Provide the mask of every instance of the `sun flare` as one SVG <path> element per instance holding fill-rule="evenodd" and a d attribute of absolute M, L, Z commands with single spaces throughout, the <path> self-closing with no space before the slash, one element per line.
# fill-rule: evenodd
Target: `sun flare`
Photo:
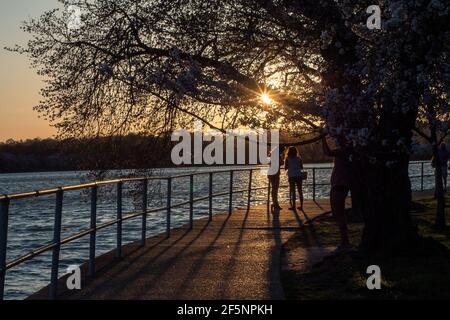
<path fill-rule="evenodd" d="M 260 98 L 262 103 L 266 105 L 270 105 L 273 104 L 273 100 L 268 94 L 264 93 L 263 93 Z"/>

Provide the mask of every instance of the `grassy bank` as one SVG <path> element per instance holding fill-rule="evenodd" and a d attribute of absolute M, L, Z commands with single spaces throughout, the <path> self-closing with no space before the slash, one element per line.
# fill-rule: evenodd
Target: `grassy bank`
<path fill-rule="evenodd" d="M 433 225 L 436 205 L 433 199 L 416 200 L 413 205 L 414 210 L 413 217 L 418 227 L 420 235 L 427 239 L 424 243 L 424 248 L 418 248 L 416 255 L 399 253 L 398 257 L 381 260 L 358 259 L 347 256 L 332 258 L 327 258 L 307 270 L 295 267 L 295 263 L 286 262 L 282 272 L 282 280 L 287 299 L 379 299 L 450 299 L 450 257 L 440 245 L 436 245 L 435 240 L 450 249 L 450 226 L 444 230 L 436 230 Z M 301 247 L 316 246 L 329 247 L 338 245 L 338 231 L 332 219 L 328 218 L 317 222 L 312 226 L 304 229 L 293 236 L 285 245 L 283 254 L 286 260 L 296 260 L 295 252 Z M 366 272 L 367 267 L 373 264 L 379 265 L 382 273 L 382 290 L 368 290 L 366 286 L 366 280 L 368 276 Z M 349 219 L 349 230 L 352 243 L 358 244 L 363 226 L 361 222 L 356 219 Z M 450 225 L 450 210 L 447 206 L 446 211 L 448 225 Z M 450 203 L 449 195 L 446 203 Z"/>

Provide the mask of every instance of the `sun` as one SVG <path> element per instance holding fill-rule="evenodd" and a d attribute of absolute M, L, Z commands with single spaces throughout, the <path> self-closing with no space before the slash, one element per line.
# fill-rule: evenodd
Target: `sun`
<path fill-rule="evenodd" d="M 263 93 L 260 98 L 262 103 L 266 105 L 270 105 L 273 104 L 273 100 L 267 93 Z"/>

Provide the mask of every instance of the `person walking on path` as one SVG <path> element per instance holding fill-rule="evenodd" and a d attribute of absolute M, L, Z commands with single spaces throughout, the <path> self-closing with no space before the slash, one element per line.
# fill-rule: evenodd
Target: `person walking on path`
<path fill-rule="evenodd" d="M 348 235 L 347 222 L 345 212 L 345 202 L 352 185 L 352 176 L 351 151 L 344 141 L 341 140 L 340 147 L 333 150 L 331 150 L 325 136 L 322 140 L 323 144 L 323 149 L 326 155 L 334 158 L 334 165 L 331 177 L 331 187 L 330 202 L 333 216 L 334 216 L 338 225 L 341 239 L 341 242 L 336 251 L 337 253 L 344 252 L 352 249 Z"/>
<path fill-rule="evenodd" d="M 297 148 L 292 146 L 288 150 L 288 152 L 285 161 L 285 169 L 288 173 L 289 184 L 290 196 L 290 206 L 289 210 L 296 210 L 296 187 L 299 194 L 300 201 L 300 205 L 299 210 L 303 211 L 303 204 L 304 200 L 302 186 L 302 178 L 303 162 L 301 157 L 299 156 Z"/>

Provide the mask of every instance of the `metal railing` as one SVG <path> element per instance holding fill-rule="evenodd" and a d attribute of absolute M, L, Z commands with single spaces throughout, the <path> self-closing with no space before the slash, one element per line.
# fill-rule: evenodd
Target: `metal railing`
<path fill-rule="evenodd" d="M 147 214 L 166 211 L 166 236 L 170 238 L 171 226 L 171 217 L 172 209 L 189 205 L 189 228 L 192 229 L 194 225 L 194 203 L 208 200 L 208 213 L 209 221 L 213 220 L 213 198 L 218 197 L 228 196 L 228 215 L 233 212 L 233 194 L 247 192 L 247 205 L 249 209 L 253 190 L 267 190 L 267 210 L 270 210 L 270 183 L 264 186 L 254 187 L 252 183 L 254 170 L 261 170 L 261 167 L 251 168 L 202 172 L 171 176 L 147 177 L 116 179 L 36 191 L 6 195 L 0 196 L 0 300 L 4 299 L 5 279 L 6 271 L 48 251 L 52 251 L 51 275 L 49 289 L 49 299 L 56 299 L 60 258 L 60 246 L 89 235 L 89 250 L 88 273 L 91 278 L 95 275 L 96 243 L 96 235 L 98 231 L 116 224 L 116 251 L 117 257 L 122 258 L 122 222 L 140 217 L 142 225 L 141 234 L 141 244 L 145 246 L 147 235 Z M 55 195 L 55 207 L 53 233 L 53 240 L 49 243 L 12 260 L 7 262 L 7 239 L 10 203 L 21 199 L 44 196 L 46 195 Z M 90 224 L 89 228 L 67 237 L 61 239 L 63 204 L 64 195 L 68 192 L 83 189 L 90 189 Z M 116 201 L 116 219 L 99 224 L 97 222 L 97 210 L 98 188 L 107 185 L 116 185 L 117 196 Z M 127 183 L 142 183 L 142 210 L 123 213 L 123 185 Z M 166 206 L 148 209 L 148 183 L 152 180 L 167 181 Z M 182 178 L 189 178 L 189 200 L 172 204 L 172 189 L 173 181 Z M 208 195 L 194 198 L 194 176 L 208 175 Z M 217 193 L 213 193 L 214 174 L 229 173 L 229 190 Z M 316 191 L 318 186 L 324 186 L 330 183 L 317 183 L 317 170 L 329 170 L 333 168 L 321 167 L 305 168 L 312 171 L 312 182 L 304 185 L 312 187 L 312 199 L 316 200 Z M 245 189 L 235 190 L 234 185 L 234 176 L 236 172 L 248 172 L 248 185 Z M 424 175 L 424 163 L 421 163 L 421 176 L 414 176 L 410 178 L 421 178 L 421 190 L 424 190 L 424 178 L 431 175 Z M 281 189 L 289 186 L 281 185 Z"/>

